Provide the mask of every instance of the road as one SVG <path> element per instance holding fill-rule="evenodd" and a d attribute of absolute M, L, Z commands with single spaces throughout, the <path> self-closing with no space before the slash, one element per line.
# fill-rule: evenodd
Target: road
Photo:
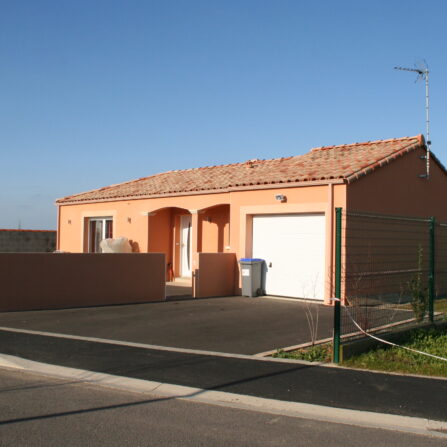
<path fill-rule="evenodd" d="M 446 445 L 446 439 L 322 422 L 166 398 L 159 398 L 153 395 L 128 392 L 41 376 L 16 370 L 0 369 L 0 446 L 43 446 L 48 447 L 95 446 L 186 446 L 245 446 L 316 446 L 347 447 L 351 446 L 374 447 L 386 446 L 401 447 L 440 447 Z"/>
<path fill-rule="evenodd" d="M 421 418 L 447 422 L 447 380 L 395 375 L 293 362 L 258 359 L 251 356 L 241 357 L 203 354 L 163 349 L 131 346 L 112 341 L 95 341 L 1 330 L 0 335 L 0 353 L 47 364 L 60 366 L 122 377 L 208 390 L 281 401 L 310 404 L 328 407 Z M 30 371 L 36 371 L 30 366 Z"/>

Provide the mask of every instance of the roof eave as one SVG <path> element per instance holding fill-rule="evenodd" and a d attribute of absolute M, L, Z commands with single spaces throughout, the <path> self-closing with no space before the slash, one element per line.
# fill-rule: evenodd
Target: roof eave
<path fill-rule="evenodd" d="M 419 135 L 417 138 L 417 141 L 406 147 L 383 158 L 384 159 L 377 160 L 369 165 L 353 173 L 346 177 L 346 183 L 350 184 L 356 181 L 380 168 L 391 163 L 401 157 L 420 148 L 426 149 L 425 141 L 423 135 Z"/>
<path fill-rule="evenodd" d="M 344 178 L 340 178 L 336 179 L 327 179 L 296 182 L 274 183 L 255 185 L 251 185 L 237 186 L 219 189 L 207 190 L 200 190 L 161 194 L 153 194 L 133 196 L 122 196 L 98 199 L 76 200 L 68 200 L 60 199 L 56 201 L 56 206 L 67 205 L 78 205 L 94 203 L 111 202 L 137 200 L 162 198 L 173 197 L 180 197 L 194 195 L 202 195 L 217 194 L 248 191 L 274 189 L 294 188 L 301 187 L 318 186 L 330 184 L 341 184 L 346 183 Z"/>

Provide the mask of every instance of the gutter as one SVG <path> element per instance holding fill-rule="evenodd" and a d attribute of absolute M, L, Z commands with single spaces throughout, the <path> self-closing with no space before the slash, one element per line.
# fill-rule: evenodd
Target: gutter
<path fill-rule="evenodd" d="M 178 197 L 196 195 L 200 195 L 219 194 L 237 192 L 260 190 L 274 190 L 278 189 L 291 188 L 315 186 L 326 186 L 329 184 L 342 184 L 346 183 L 346 179 L 333 179 L 329 180 L 317 180 L 297 182 L 275 183 L 251 185 L 248 185 L 209 190 L 198 190 L 183 192 L 177 192 L 161 194 L 149 194 L 137 196 L 120 196 L 100 199 L 76 200 L 72 200 L 56 199 L 56 206 L 69 205 L 79 205 L 87 203 L 97 203 L 135 200 L 174 197 Z"/>

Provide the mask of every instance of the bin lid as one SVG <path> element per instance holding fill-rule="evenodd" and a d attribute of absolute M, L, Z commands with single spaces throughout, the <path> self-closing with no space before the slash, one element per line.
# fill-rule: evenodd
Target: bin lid
<path fill-rule="evenodd" d="M 242 258 L 241 257 L 240 262 L 262 262 L 265 260 L 258 258 Z"/>

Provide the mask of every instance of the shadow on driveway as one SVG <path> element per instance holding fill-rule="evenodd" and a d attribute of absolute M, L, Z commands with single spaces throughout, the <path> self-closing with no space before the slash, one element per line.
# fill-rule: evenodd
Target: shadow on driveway
<path fill-rule="evenodd" d="M 254 354 L 310 341 L 310 332 L 306 316 L 306 309 L 319 314 L 319 323 L 318 338 L 331 337 L 333 308 L 316 303 L 308 304 L 298 301 L 279 300 L 267 298 L 224 297 L 216 298 L 187 300 L 181 299 L 165 302 L 115 306 L 0 313 L 0 326 L 109 339 L 180 348 L 242 354 Z"/>

